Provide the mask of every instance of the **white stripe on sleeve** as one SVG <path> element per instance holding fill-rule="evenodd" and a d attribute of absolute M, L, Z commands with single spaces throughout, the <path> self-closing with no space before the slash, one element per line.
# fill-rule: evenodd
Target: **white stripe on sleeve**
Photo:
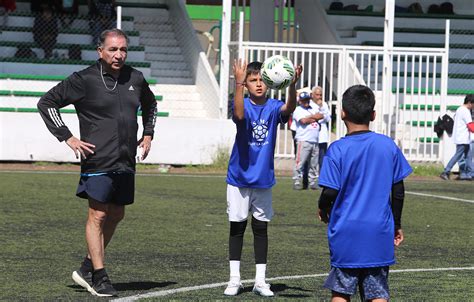
<path fill-rule="evenodd" d="M 55 110 L 53 111 L 58 121 L 60 126 L 64 126 L 64 123 L 61 118 L 59 112 L 59 110 Z"/>
<path fill-rule="evenodd" d="M 50 117 L 53 121 L 56 127 L 58 127 L 58 128 L 64 125 L 58 115 L 56 110 L 53 108 L 48 108 L 48 110 Z"/>

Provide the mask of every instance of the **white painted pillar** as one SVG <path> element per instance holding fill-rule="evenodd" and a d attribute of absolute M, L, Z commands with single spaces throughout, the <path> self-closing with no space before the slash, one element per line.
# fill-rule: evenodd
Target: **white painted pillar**
<path fill-rule="evenodd" d="M 239 23 L 238 42 L 238 58 L 241 59 L 245 58 L 245 56 L 243 50 L 243 40 L 244 34 L 245 16 L 243 11 L 241 11 L 239 15 Z"/>
<path fill-rule="evenodd" d="M 441 115 L 446 114 L 447 110 L 447 100 L 448 80 L 449 58 L 450 31 L 450 20 L 446 20 L 445 33 L 445 53 L 443 54 L 441 70 L 441 83 L 440 92 L 441 104 L 440 111 Z M 440 145 L 440 157 L 442 160 L 443 166 L 445 167 L 454 153 L 454 144 L 451 138 L 444 132 Z"/>
<path fill-rule="evenodd" d="M 121 29 L 122 25 L 122 6 L 117 6 L 117 22 L 116 27 L 117 29 Z"/>
<path fill-rule="evenodd" d="M 383 73 L 382 76 L 382 105 L 378 108 L 382 108 L 382 112 L 377 112 L 379 122 L 377 128 L 379 132 L 390 136 L 389 130 L 391 126 L 386 124 L 383 122 L 390 119 L 384 119 L 384 115 L 391 114 L 390 106 L 391 106 L 392 75 L 392 55 L 394 34 L 395 0 L 386 0 L 385 10 L 384 29 Z"/>
<path fill-rule="evenodd" d="M 220 114 L 220 119 L 227 119 L 228 99 L 229 73 L 229 62 L 230 58 L 229 45 L 231 37 L 232 15 L 231 17 L 232 9 L 232 0 L 223 0 L 222 9 L 221 35 L 220 56 L 220 78 L 219 82 L 220 88 L 220 94 L 219 96 L 220 100 L 219 104 Z"/>

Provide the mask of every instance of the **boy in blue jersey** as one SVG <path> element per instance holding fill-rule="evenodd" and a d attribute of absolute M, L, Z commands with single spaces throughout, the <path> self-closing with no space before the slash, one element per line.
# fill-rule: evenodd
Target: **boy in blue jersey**
<path fill-rule="evenodd" d="M 229 250 L 230 274 L 230 280 L 224 294 L 230 296 L 236 296 L 243 287 L 240 280 L 240 263 L 244 234 L 247 224 L 248 213 L 252 212 L 252 228 L 254 236 L 254 247 L 256 267 L 256 274 L 253 292 L 262 296 L 273 296 L 270 285 L 265 282 L 268 244 L 267 225 L 273 216 L 271 187 L 275 184 L 274 169 L 274 151 L 279 123 L 286 123 L 296 106 L 296 93 L 295 84 L 301 73 L 302 67 L 298 66 L 293 80 L 289 87 L 289 95 L 287 103 L 266 97 L 267 87 L 262 80 L 260 73 L 262 62 L 253 62 L 247 65 L 243 59 L 234 62 L 233 70 L 236 83 L 233 107 L 233 120 L 238 128 L 228 167 L 227 180 L 227 211 L 230 223 Z M 244 87 L 248 90 L 249 98 L 244 98 Z"/>
<path fill-rule="evenodd" d="M 331 144 L 324 158 L 319 183 L 323 190 L 319 200 L 319 218 L 329 226 L 327 230 L 331 262 L 331 270 L 324 286 L 332 290 L 332 301 L 350 301 L 350 297 L 359 289 L 363 301 L 389 301 L 388 277 L 389 265 L 395 264 L 394 246 L 400 245 L 404 238 L 400 223 L 404 197 L 404 187 L 403 180 L 413 171 L 399 149 L 390 137 L 369 131 L 369 123 L 375 119 L 375 98 L 373 93 L 367 86 L 357 85 L 349 88 L 343 95 L 341 116 L 348 130 L 346 136 Z"/>

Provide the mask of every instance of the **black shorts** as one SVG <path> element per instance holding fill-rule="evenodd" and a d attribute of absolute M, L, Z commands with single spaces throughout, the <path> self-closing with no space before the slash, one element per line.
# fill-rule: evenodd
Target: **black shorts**
<path fill-rule="evenodd" d="M 89 199 L 90 198 L 102 203 L 112 203 L 120 205 L 126 205 L 134 203 L 135 179 L 135 175 L 130 173 L 123 173 L 121 174 L 108 174 L 92 176 L 81 176 L 77 190 L 76 195 L 81 198 Z"/>

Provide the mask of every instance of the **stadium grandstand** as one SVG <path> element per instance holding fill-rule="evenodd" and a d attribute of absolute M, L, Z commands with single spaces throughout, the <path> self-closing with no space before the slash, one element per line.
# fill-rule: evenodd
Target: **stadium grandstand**
<path fill-rule="evenodd" d="M 129 35 L 130 41 L 127 63 L 143 72 L 157 98 L 159 108 L 156 142 L 147 162 L 171 164 L 207 164 L 219 148 L 229 148 L 235 134 L 235 128 L 228 118 L 228 108 L 233 86 L 230 64 L 237 57 L 261 61 L 274 54 L 283 54 L 305 69 L 297 88 L 323 86 L 324 100 L 330 104 L 333 111 L 332 140 L 345 134 L 343 124 L 337 117 L 342 93 L 349 85 L 364 84 L 373 89 L 377 98 L 377 117 L 372 129 L 392 137 L 409 160 L 429 162 L 446 162 L 454 152 L 454 145 L 446 134 L 438 138 L 433 129 L 436 120 L 445 114 L 452 116 L 466 94 L 474 93 L 472 84 L 474 77 L 474 6 L 471 0 L 460 0 L 441 3 L 437 1 L 389 0 L 336 1 L 324 0 L 141 0 L 115 1 L 114 14 L 107 18 L 102 14 L 93 13 L 85 0 L 73 1 L 78 5 L 67 12 L 60 6 L 51 6 L 51 16 L 45 16 L 38 8 L 38 1 L 17 0 L 15 10 L 0 15 L 0 135 L 1 139 L 0 160 L 75 162 L 75 158 L 64 148 L 46 146 L 56 144 L 43 125 L 35 106 L 39 97 L 71 73 L 84 68 L 97 59 L 94 37 L 99 26 L 119 27 Z M 292 159 L 291 133 L 284 127 L 279 134 L 276 157 Z M 63 118 L 75 134 L 79 132 L 73 106 L 62 109 Z M 272 96 L 285 99 L 285 90 L 271 92 Z"/>

